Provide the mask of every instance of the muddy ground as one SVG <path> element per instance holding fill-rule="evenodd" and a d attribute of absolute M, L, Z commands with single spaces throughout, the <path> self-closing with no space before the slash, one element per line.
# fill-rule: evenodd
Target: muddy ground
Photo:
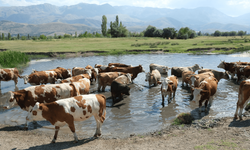
<path fill-rule="evenodd" d="M 87 139 L 78 134 L 79 142 L 74 144 L 72 134 L 64 134 L 59 132 L 57 141 L 54 144 L 50 143 L 53 137 L 54 132 L 49 133 L 36 130 L 31 130 L 25 131 L 21 129 L 21 126 L 6 126 L 0 125 L 0 149 L 8 150 L 21 149 L 43 149 L 41 150 L 50 149 L 56 150 L 59 149 L 68 149 L 72 150 L 77 149 L 89 149 L 87 150 L 96 149 L 132 149 L 130 150 L 139 149 L 153 149 L 175 150 L 204 149 L 238 149 L 236 150 L 250 149 L 250 115 L 243 117 L 243 121 L 235 120 L 231 117 L 217 119 L 195 120 L 191 125 L 169 126 L 164 129 L 152 133 L 148 133 L 141 135 L 131 135 L 127 138 L 103 138 L 101 137 L 97 138 L 89 137 Z"/>

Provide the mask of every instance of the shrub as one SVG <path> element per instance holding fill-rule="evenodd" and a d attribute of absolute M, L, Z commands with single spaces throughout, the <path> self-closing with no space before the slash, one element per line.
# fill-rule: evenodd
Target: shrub
<path fill-rule="evenodd" d="M 176 119 L 175 119 L 173 124 L 175 125 L 186 124 L 191 124 L 194 119 L 192 115 L 189 113 L 182 113 L 178 115 Z"/>
<path fill-rule="evenodd" d="M 48 38 L 44 35 L 40 35 L 39 38 L 42 39 L 46 39 Z"/>
<path fill-rule="evenodd" d="M 71 35 L 67 34 L 64 34 L 64 38 L 71 38 Z"/>
<path fill-rule="evenodd" d="M 29 60 L 28 56 L 24 53 L 19 52 L 15 51 L 5 51 L 0 53 L 0 63 L 2 67 L 7 68 L 12 68 L 16 67 L 20 64 L 24 64 L 28 62 Z"/>
<path fill-rule="evenodd" d="M 26 36 L 22 36 L 21 39 L 22 40 L 26 40 Z"/>
<path fill-rule="evenodd" d="M 149 46 L 151 47 L 149 48 L 157 48 L 157 45 L 153 44 Z"/>

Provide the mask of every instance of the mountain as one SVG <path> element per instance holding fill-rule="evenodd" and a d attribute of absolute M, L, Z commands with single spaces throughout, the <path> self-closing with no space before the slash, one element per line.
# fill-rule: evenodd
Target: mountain
<path fill-rule="evenodd" d="M 193 9 L 187 9 L 183 8 L 179 9 L 157 8 L 145 7 L 123 6 L 112 6 L 108 4 L 98 5 L 94 4 L 80 3 L 76 5 L 60 7 L 45 3 L 47 4 L 44 4 L 28 6 L 12 7 L 0 7 L 0 21 L 6 20 L 11 21 L 13 26 L 14 22 L 22 24 L 15 24 L 17 27 L 12 26 L 8 28 L 7 26 L 2 32 L 10 31 L 10 28 L 15 29 L 15 31 L 20 33 L 24 31 L 17 31 L 20 25 L 26 24 L 25 27 L 25 31 L 34 30 L 26 28 L 30 27 L 39 26 L 40 28 L 44 24 L 53 26 L 60 23 L 64 26 L 71 27 L 77 28 L 82 26 L 89 30 L 96 29 L 100 32 L 102 18 L 103 14 L 107 17 L 108 27 L 110 22 L 115 20 L 116 15 L 118 15 L 121 22 L 130 30 L 134 32 L 139 32 L 145 30 L 148 25 L 151 25 L 161 29 L 168 27 L 173 27 L 177 29 L 184 27 L 188 27 L 194 30 L 203 32 L 208 31 L 213 32 L 216 30 L 227 31 L 236 30 L 234 31 L 242 30 L 250 32 L 250 22 L 249 17 L 250 13 L 237 17 L 231 17 L 213 8 L 207 7 L 201 7 Z M 32 24 L 29 27 L 28 24 Z"/>
<path fill-rule="evenodd" d="M 0 32 L 3 33 L 11 33 L 12 36 L 16 36 L 18 34 L 27 36 L 28 33 L 31 36 L 39 35 L 41 34 L 53 36 L 56 32 L 57 35 L 62 35 L 66 33 L 68 34 L 72 34 L 74 35 L 77 30 L 78 35 L 79 33 L 83 33 L 86 31 L 91 32 L 89 33 L 96 32 L 100 32 L 100 30 L 99 28 L 95 28 L 80 24 L 74 24 L 74 25 L 63 23 L 56 22 L 52 23 L 41 24 L 37 25 L 33 25 L 22 23 L 17 23 L 9 21 L 0 21 Z"/>

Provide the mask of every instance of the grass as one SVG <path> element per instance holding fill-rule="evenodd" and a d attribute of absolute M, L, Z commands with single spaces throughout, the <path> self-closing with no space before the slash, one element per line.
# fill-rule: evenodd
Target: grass
<path fill-rule="evenodd" d="M 203 145 L 195 146 L 194 149 L 197 150 L 208 150 L 206 149 L 212 150 L 223 149 L 235 149 L 237 148 L 238 150 L 239 146 L 239 145 L 233 142 L 226 140 L 228 141 L 223 140 L 219 141 L 216 141 L 212 140 L 212 141 L 207 143 Z"/>
<path fill-rule="evenodd" d="M 23 40 L 0 41 L 1 48 L 10 50 L 14 51 L 29 52 L 73 52 L 96 51 L 105 51 L 108 53 L 113 50 L 122 52 L 126 50 L 162 50 L 169 50 L 170 53 L 188 53 L 187 49 L 201 48 L 205 48 L 209 49 L 216 48 L 234 48 L 234 49 L 226 51 L 227 53 L 231 53 L 241 50 L 249 50 L 250 44 L 250 36 L 246 36 L 242 39 L 240 36 L 234 37 L 220 37 L 202 36 L 194 39 L 183 40 L 177 39 L 171 39 L 171 40 L 160 38 L 133 37 L 121 38 L 83 38 L 61 39 L 39 40 L 33 40 L 21 41 Z M 216 51 L 216 53 L 224 52 L 224 50 Z"/>
<path fill-rule="evenodd" d="M 183 124 L 191 124 L 194 119 L 190 113 L 183 113 L 179 114 L 172 124 L 175 125 L 182 125 L 183 127 Z"/>
<path fill-rule="evenodd" d="M 11 68 L 18 67 L 16 68 L 22 67 L 22 66 L 27 64 L 27 61 L 28 63 L 30 59 L 29 58 L 26 54 L 18 51 L 3 51 L 5 52 L 0 52 L 0 60 L 1 68 Z"/>

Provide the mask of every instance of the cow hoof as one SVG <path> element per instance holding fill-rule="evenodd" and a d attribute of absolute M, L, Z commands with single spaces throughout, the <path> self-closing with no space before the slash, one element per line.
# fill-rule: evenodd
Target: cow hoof
<path fill-rule="evenodd" d="M 23 127 L 23 130 L 28 130 L 28 127 Z"/>
<path fill-rule="evenodd" d="M 78 143 L 78 141 L 74 141 L 74 143 Z"/>
<path fill-rule="evenodd" d="M 101 135 L 101 134 L 95 134 L 94 137 L 102 136 Z"/>
<path fill-rule="evenodd" d="M 239 119 L 242 120 L 243 120 L 241 116 Z"/>

